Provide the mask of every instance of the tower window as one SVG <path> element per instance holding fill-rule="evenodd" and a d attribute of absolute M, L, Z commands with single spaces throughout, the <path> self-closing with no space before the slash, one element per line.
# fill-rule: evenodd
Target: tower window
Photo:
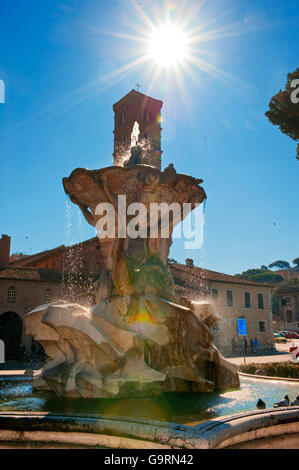
<path fill-rule="evenodd" d="M 149 111 L 146 109 L 145 108 L 142 112 L 142 120 L 146 122 L 149 122 Z"/>
<path fill-rule="evenodd" d="M 126 114 L 123 110 L 121 113 L 120 111 L 119 118 L 119 122 L 121 123 L 125 123 L 126 121 Z"/>

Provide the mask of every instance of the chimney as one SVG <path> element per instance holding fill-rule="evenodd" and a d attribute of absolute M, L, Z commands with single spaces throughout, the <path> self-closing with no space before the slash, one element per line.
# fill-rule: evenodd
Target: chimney
<path fill-rule="evenodd" d="M 11 237 L 7 235 L 3 235 L 2 233 L 2 237 L 0 240 L 0 268 L 4 268 L 8 266 L 9 265 L 10 247 Z"/>
<path fill-rule="evenodd" d="M 194 266 L 194 264 L 193 259 L 188 259 L 190 258 L 186 259 L 186 267 L 193 268 Z"/>

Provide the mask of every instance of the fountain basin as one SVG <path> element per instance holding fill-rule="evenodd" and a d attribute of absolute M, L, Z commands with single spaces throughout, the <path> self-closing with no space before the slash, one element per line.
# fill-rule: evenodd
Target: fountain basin
<path fill-rule="evenodd" d="M 19 448 L 23 447 L 32 448 L 93 448 L 134 449 L 229 449 L 237 448 L 246 449 L 290 449 L 299 448 L 299 406 L 262 411 L 248 412 L 206 421 L 196 426 L 190 426 L 146 420 L 128 419 L 110 419 L 102 417 L 87 417 L 58 415 L 53 413 L 7 412 L 0 413 L 0 448 Z"/>
<path fill-rule="evenodd" d="M 229 390 L 208 394 L 168 393 L 161 397 L 132 399 L 80 399 L 58 398 L 51 392 L 33 391 L 31 380 L 27 378 L 11 379 L 0 379 L 0 448 L 15 447 L 67 448 L 93 447 L 141 449 L 179 448 L 183 449 L 220 448 L 295 448 L 299 430 L 299 407 L 278 408 L 259 411 L 255 408 L 258 398 L 262 398 L 269 407 L 287 393 L 292 400 L 297 394 L 298 384 L 285 381 L 255 379 L 241 377 L 241 387 L 237 390 Z"/>

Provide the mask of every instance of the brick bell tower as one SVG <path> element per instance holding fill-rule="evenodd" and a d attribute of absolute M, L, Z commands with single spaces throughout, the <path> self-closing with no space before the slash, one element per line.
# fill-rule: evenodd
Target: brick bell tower
<path fill-rule="evenodd" d="M 155 167 L 161 170 L 161 112 L 163 102 L 150 97 L 133 89 L 113 106 L 114 116 L 114 165 L 119 166 L 123 166 L 125 159 L 130 155 L 131 141 L 131 136 L 135 122 L 138 121 L 140 131 L 138 143 L 144 143 L 145 147 L 151 150 L 145 151 L 144 163 Z"/>

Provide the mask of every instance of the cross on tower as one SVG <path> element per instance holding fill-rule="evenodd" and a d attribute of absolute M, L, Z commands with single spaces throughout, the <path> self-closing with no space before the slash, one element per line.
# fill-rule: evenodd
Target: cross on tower
<path fill-rule="evenodd" d="M 141 89 L 141 86 L 139 82 L 138 81 L 135 85 L 136 87 L 136 89 L 138 92 L 140 87 Z"/>

